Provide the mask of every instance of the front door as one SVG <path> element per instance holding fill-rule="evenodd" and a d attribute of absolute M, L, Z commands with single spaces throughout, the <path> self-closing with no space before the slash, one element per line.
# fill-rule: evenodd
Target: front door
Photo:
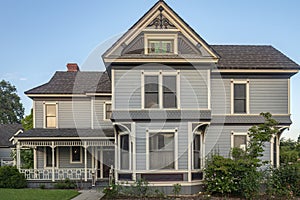
<path fill-rule="evenodd" d="M 112 165 L 113 167 L 114 165 L 114 150 L 112 149 L 100 149 L 98 152 L 97 169 L 97 177 L 98 179 L 105 178 L 109 178 L 109 173 Z"/>

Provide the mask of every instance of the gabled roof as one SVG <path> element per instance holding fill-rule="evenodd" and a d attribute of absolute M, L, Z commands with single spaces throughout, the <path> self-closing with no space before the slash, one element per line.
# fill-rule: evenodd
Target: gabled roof
<path fill-rule="evenodd" d="M 300 69 L 300 66 L 285 55 L 273 47 L 266 45 L 211 45 L 218 53 L 221 57 L 217 65 L 219 69 Z"/>
<path fill-rule="evenodd" d="M 167 19 L 167 21 L 171 23 L 179 32 L 187 37 L 190 41 L 193 40 L 196 46 L 200 46 L 206 50 L 210 56 L 211 59 L 218 59 L 219 57 L 218 53 L 187 24 L 178 14 L 163 1 L 158 1 L 153 7 L 134 24 L 123 36 L 106 51 L 103 55 L 104 62 L 111 62 L 110 59 L 116 59 L 116 55 L 121 56 L 120 52 L 119 47 L 124 47 L 130 44 L 130 42 L 134 40 L 137 36 L 145 30 L 147 26 L 151 25 L 155 19 L 159 17 L 160 15 Z M 114 52 L 118 52 L 118 53 L 114 55 Z M 141 56 L 137 58 L 142 58 Z M 180 58 L 179 56 L 175 58 Z M 122 57 L 125 58 L 127 57 Z"/>
<path fill-rule="evenodd" d="M 218 53 L 221 57 L 217 65 L 218 69 L 238 70 L 243 69 L 253 69 L 262 70 L 266 69 L 283 70 L 299 70 L 300 66 L 275 48 L 271 46 L 261 45 L 211 45 Z M 25 92 L 26 95 L 45 94 L 79 94 L 94 93 L 111 94 L 111 82 L 106 72 L 63 72 L 57 71 L 49 82 Z M 163 60 L 164 56 L 160 56 Z"/>
<path fill-rule="evenodd" d="M 106 72 L 80 72 L 82 71 L 74 72 L 65 72 L 57 71 L 48 83 L 42 85 L 32 89 L 25 92 L 25 94 L 29 95 L 36 94 L 76 94 L 97 93 L 111 93 L 111 87 L 110 80 Z"/>
<path fill-rule="evenodd" d="M 0 147 L 8 147 L 12 146 L 12 143 L 9 141 L 11 137 L 13 137 L 21 128 L 22 130 L 22 125 L 20 124 L 0 124 Z"/>

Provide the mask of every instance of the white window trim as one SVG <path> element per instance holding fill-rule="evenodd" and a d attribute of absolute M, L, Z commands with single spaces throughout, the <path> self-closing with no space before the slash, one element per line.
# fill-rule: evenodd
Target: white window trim
<path fill-rule="evenodd" d="M 58 103 L 57 101 L 53 102 L 45 102 L 44 100 L 43 105 L 43 128 L 49 128 L 47 127 L 46 126 L 46 105 L 56 105 L 56 127 L 54 128 L 58 128 Z"/>
<path fill-rule="evenodd" d="M 110 101 L 105 101 L 103 105 L 103 120 L 106 121 L 110 121 L 110 119 L 107 119 L 106 112 L 106 105 L 109 104 L 111 105 L 111 111 L 112 109 L 112 102 Z"/>
<path fill-rule="evenodd" d="M 81 146 L 77 146 L 80 148 L 80 161 L 72 161 L 73 159 L 72 153 L 73 147 L 72 145 L 70 148 L 70 164 L 82 164 L 82 159 L 83 161 L 82 156 L 83 158 L 82 147 Z"/>
<path fill-rule="evenodd" d="M 146 170 L 149 171 L 160 171 L 164 172 L 169 171 L 173 171 L 178 170 L 178 128 L 174 128 L 176 129 L 157 130 L 151 130 L 147 129 L 146 132 Z M 174 133 L 174 169 L 150 169 L 150 148 L 149 141 L 150 143 L 149 137 L 150 133 Z"/>
<path fill-rule="evenodd" d="M 171 54 L 178 54 L 178 35 L 176 34 L 146 34 L 145 32 L 144 37 L 144 46 L 145 54 L 151 54 L 148 51 L 148 41 L 152 39 L 163 40 L 173 40 L 174 42 L 174 53 L 168 53 Z"/>
<path fill-rule="evenodd" d="M 235 80 L 231 79 L 231 115 L 246 115 L 250 114 L 250 93 L 249 86 L 250 82 L 249 79 L 245 80 Z M 234 113 L 234 84 L 246 84 L 246 113 Z"/>
<path fill-rule="evenodd" d="M 46 158 L 47 160 L 46 152 L 47 154 L 46 149 L 48 147 L 44 147 L 44 169 L 52 169 L 52 166 L 48 166 L 46 165 L 47 161 Z M 57 147 L 55 147 L 56 153 L 56 164 L 55 169 L 58 169 L 59 167 L 59 148 Z M 51 149 L 52 152 L 52 147 L 47 146 Z"/>
<path fill-rule="evenodd" d="M 142 70 L 141 73 L 141 109 L 150 110 L 162 110 L 160 109 L 169 110 L 180 109 L 181 105 L 180 104 L 180 70 L 174 71 L 166 71 L 160 70 L 156 72 L 150 72 Z M 159 94 L 159 107 L 157 108 L 145 108 L 145 76 L 158 76 Z M 176 76 L 176 97 L 177 107 L 175 108 L 163 108 L 163 76 Z"/>
<path fill-rule="evenodd" d="M 246 132 L 236 132 L 232 131 L 231 134 L 231 149 L 234 148 L 234 136 L 240 136 L 238 135 L 243 136 L 247 136 L 247 145 L 246 143 L 247 147 L 249 144 L 248 144 L 250 139 L 248 133 Z"/>

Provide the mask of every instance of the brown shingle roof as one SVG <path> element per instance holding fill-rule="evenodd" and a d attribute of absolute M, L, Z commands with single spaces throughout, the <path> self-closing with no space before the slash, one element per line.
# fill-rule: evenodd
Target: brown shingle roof
<path fill-rule="evenodd" d="M 271 46 L 261 45 L 211 45 L 211 47 L 215 49 L 221 57 L 218 64 L 218 69 L 300 69 L 299 65 L 286 56 L 275 48 Z"/>
<path fill-rule="evenodd" d="M 25 92 L 25 94 L 84 94 L 88 92 L 95 93 L 111 93 L 111 87 L 110 80 L 106 72 L 63 72 L 57 71 L 48 83 L 42 85 L 32 89 Z"/>
<path fill-rule="evenodd" d="M 210 45 L 221 57 L 217 65 L 219 69 L 291 69 L 300 69 L 300 66 L 275 48 L 271 46 L 259 45 Z M 105 72 L 59 72 L 61 71 L 55 73 L 49 82 L 25 92 L 25 94 L 74 94 L 97 93 L 111 93 L 111 83 L 108 74 Z M 133 55 L 137 58 L 145 58 L 145 55 Z M 172 57 L 173 58 L 179 58 L 178 56 Z M 165 59 L 165 56 L 160 57 Z"/>

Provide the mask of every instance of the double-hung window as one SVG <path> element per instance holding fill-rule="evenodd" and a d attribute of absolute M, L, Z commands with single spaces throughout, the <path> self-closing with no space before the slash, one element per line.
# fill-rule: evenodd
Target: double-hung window
<path fill-rule="evenodd" d="M 45 104 L 45 128 L 56 128 L 57 126 L 57 110 L 56 106 L 58 106 L 54 103 L 50 103 L 52 104 Z"/>
<path fill-rule="evenodd" d="M 234 114 L 248 114 L 249 112 L 249 81 L 232 81 L 232 106 L 231 113 Z"/>
<path fill-rule="evenodd" d="M 149 138 L 149 165 L 150 169 L 174 169 L 175 167 L 174 155 L 175 149 L 175 145 L 174 132 L 163 132 L 161 133 L 150 133 Z"/>
<path fill-rule="evenodd" d="M 148 74 L 144 75 L 144 108 L 150 109 L 153 108 L 165 108 L 169 109 L 174 108 L 178 108 L 178 96 L 177 87 L 178 89 L 177 82 L 177 75 L 162 74 L 156 75 L 146 75 Z"/>
<path fill-rule="evenodd" d="M 145 95 L 144 93 L 145 101 L 145 108 L 159 108 L 159 85 L 158 76 L 148 75 L 150 76 L 145 76 Z"/>
<path fill-rule="evenodd" d="M 232 143 L 231 147 L 234 148 L 239 148 L 245 151 L 246 151 L 247 147 L 248 140 L 248 136 L 247 133 L 232 133 Z"/>
<path fill-rule="evenodd" d="M 112 106 L 111 102 L 105 102 L 104 107 L 104 120 L 110 120 L 112 115 L 112 108 L 111 110 Z"/>

